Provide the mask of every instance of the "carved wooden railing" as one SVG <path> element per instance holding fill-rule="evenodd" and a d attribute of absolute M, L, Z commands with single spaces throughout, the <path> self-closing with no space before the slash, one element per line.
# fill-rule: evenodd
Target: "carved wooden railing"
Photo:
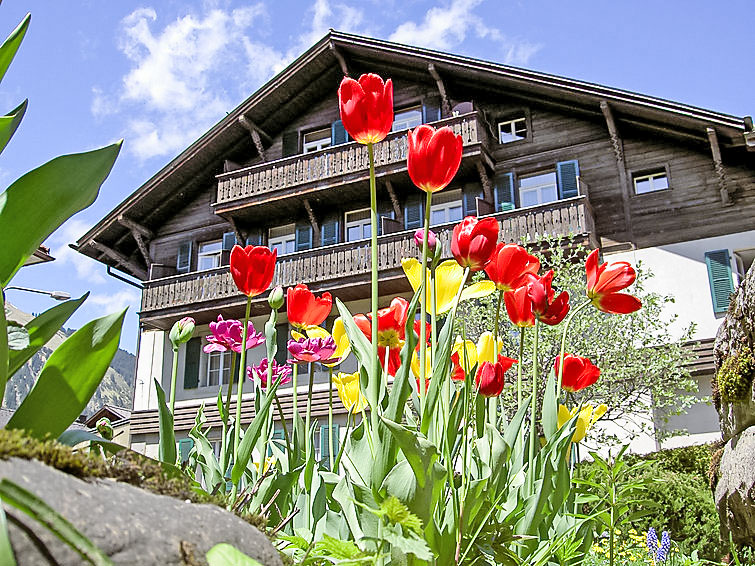
<path fill-rule="evenodd" d="M 273 285 L 291 286 L 300 283 L 312 284 L 331 281 L 347 287 L 353 282 L 352 277 L 369 273 L 371 264 L 368 241 L 359 241 L 312 249 L 280 257 L 277 262 Z M 537 241 L 546 236 L 567 236 L 571 234 L 594 234 L 594 219 L 589 202 L 584 195 L 538 206 L 493 214 L 500 224 L 500 240 L 508 242 Z M 227 266 L 217 269 L 174 276 L 145 282 L 142 300 L 142 313 L 237 296 L 241 298 L 231 278 Z M 413 239 L 414 231 L 410 230 L 378 237 L 378 265 L 381 272 L 400 268 L 402 258 L 418 256 Z M 441 241 L 444 257 L 450 257 L 450 241 L 453 224 L 432 227 Z"/>
<path fill-rule="evenodd" d="M 320 182 L 344 175 L 368 174 L 369 167 L 367 146 L 352 142 L 305 154 L 301 154 L 219 175 L 216 206 L 222 204 L 304 184 Z M 473 112 L 431 123 L 437 127 L 448 126 L 461 135 L 464 147 L 483 143 L 487 138 L 477 112 Z M 405 167 L 407 152 L 407 132 L 397 132 L 390 135 L 384 140 L 374 145 L 374 154 L 376 167 L 403 163 Z"/>

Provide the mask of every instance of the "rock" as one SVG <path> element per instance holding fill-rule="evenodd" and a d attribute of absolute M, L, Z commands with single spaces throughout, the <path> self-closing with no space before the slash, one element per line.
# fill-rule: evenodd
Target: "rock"
<path fill-rule="evenodd" d="M 723 539 L 728 541 L 728 533 L 731 532 L 735 542 L 741 544 L 751 544 L 755 537 L 755 427 L 750 427 L 726 443 L 719 465 L 719 479 L 715 489 L 714 499 L 718 510 Z"/>
<path fill-rule="evenodd" d="M 190 503 L 166 496 L 154 494 L 130 485 L 111 480 L 83 481 L 37 461 L 13 458 L 0 462 L 0 478 L 7 478 L 43 500 L 67 519 L 118 565 L 206 565 L 205 553 L 216 544 L 223 542 L 229 543 L 266 566 L 282 566 L 280 556 L 265 535 L 245 521 L 215 505 Z M 19 566 L 78 565 L 83 563 L 80 556 L 39 523 L 15 508 L 4 505 L 8 518 L 11 543 Z"/>

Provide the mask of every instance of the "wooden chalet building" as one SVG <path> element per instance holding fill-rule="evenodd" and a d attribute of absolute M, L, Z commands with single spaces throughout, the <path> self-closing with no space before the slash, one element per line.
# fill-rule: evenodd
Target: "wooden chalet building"
<path fill-rule="evenodd" d="M 158 423 L 153 376 L 168 390 L 172 355 L 167 331 L 177 319 L 189 315 L 197 319 L 199 336 L 209 333 L 207 324 L 218 316 L 242 318 L 245 298 L 236 291 L 227 268 L 230 247 L 237 241 L 278 247 L 279 258 L 274 283 L 289 286 L 302 282 L 318 293 L 327 290 L 344 300 L 354 313 L 369 310 L 369 201 L 367 149 L 349 140 L 339 120 L 337 89 L 342 77 L 374 72 L 394 81 L 395 131 L 375 147 L 381 230 L 378 240 L 381 306 L 410 289 L 399 265 L 402 257 L 416 254 L 412 237 L 423 216 L 423 194 L 413 186 L 406 172 L 406 130 L 422 123 L 451 127 L 463 137 L 463 163 L 451 187 L 435 195 L 430 219 L 448 254 L 449 229 L 466 214 L 493 215 L 500 222 L 502 240 L 517 242 L 545 235 L 574 235 L 590 247 L 600 247 L 606 259 L 641 260 L 655 270 L 654 288 L 676 295 L 680 323 L 698 322 L 697 338 L 711 342 L 733 286 L 755 255 L 755 135 L 751 118 L 736 117 L 639 94 L 479 60 L 331 31 L 140 187 L 77 242 L 78 251 L 143 281 L 137 377 L 130 431 L 133 448 L 156 454 Z M 215 405 L 218 383 L 228 383 L 230 356 L 221 353 L 203 354 L 199 337 L 181 350 L 175 426 L 182 437 L 193 425 L 197 407 L 204 401 L 209 425 L 220 423 Z M 691 433 L 715 433 L 715 413 L 703 407 L 700 415 L 688 419 Z M 319 373 L 314 414 L 322 423 L 327 395 L 326 376 Z M 253 303 L 254 324 L 260 330 L 269 311 L 264 295 Z M 281 390 L 284 409 L 290 417 L 290 388 Z M 709 357 L 694 370 L 701 376 L 712 370 Z M 242 412 L 245 423 L 253 416 L 250 401 Z M 283 321 L 279 350 L 283 350 L 287 327 Z M 251 351 L 251 363 L 262 357 L 262 348 Z"/>

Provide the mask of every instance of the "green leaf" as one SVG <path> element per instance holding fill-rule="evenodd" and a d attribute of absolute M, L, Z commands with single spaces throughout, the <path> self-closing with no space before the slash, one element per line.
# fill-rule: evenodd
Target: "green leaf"
<path fill-rule="evenodd" d="M 542 408 L 542 425 L 544 430 L 545 438 L 549 439 L 554 435 L 558 428 L 557 422 L 558 420 L 558 404 L 556 398 L 555 370 L 551 367 L 546 383 Z"/>
<path fill-rule="evenodd" d="M 33 388 L 7 424 L 7 428 L 24 429 L 32 436 L 41 438 L 48 434 L 56 438 L 81 414 L 103 378 L 118 348 L 123 320 L 126 312 L 125 308 L 121 313 L 115 313 L 89 322 L 63 342 L 50 356 L 43 368 Z"/>
<path fill-rule="evenodd" d="M 424 539 L 420 536 L 413 532 L 409 532 L 405 534 L 401 532 L 400 528 L 388 528 L 384 534 L 385 540 L 389 542 L 393 548 L 398 550 L 404 554 L 412 554 L 420 560 L 431 562 L 433 558 L 433 555 Z"/>
<path fill-rule="evenodd" d="M 157 379 L 153 378 L 157 394 L 157 402 L 159 414 L 159 459 L 165 463 L 175 464 L 177 460 L 177 456 L 173 414 L 167 405 L 165 393 Z"/>
<path fill-rule="evenodd" d="M 0 405 L 4 397 L 5 389 L 9 373 L 8 372 L 8 361 L 9 355 L 7 329 L 7 323 L 5 315 L 4 294 L 1 290 L 0 293 Z"/>
<path fill-rule="evenodd" d="M 73 447 L 84 442 L 92 442 L 101 446 L 109 452 L 114 454 L 127 449 L 127 448 L 119 444 L 109 441 L 94 433 L 80 429 L 65 430 L 58 438 L 57 441 L 62 444 Z"/>
<path fill-rule="evenodd" d="M 9 375 L 13 375 L 43 346 L 47 343 L 88 297 L 89 293 L 85 293 L 82 297 L 64 302 L 49 309 L 29 322 L 25 326 L 29 336 L 29 346 L 23 350 L 9 352 Z"/>
<path fill-rule="evenodd" d="M 337 539 L 327 534 L 323 534 L 323 539 L 316 544 L 315 549 L 317 554 L 328 557 L 329 559 L 342 560 L 353 560 L 365 557 L 365 555 L 354 542 Z"/>
<path fill-rule="evenodd" d="M 11 351 L 17 351 L 25 349 L 29 344 L 29 333 L 26 328 L 11 321 L 7 322 L 7 329 L 8 349 Z"/>
<path fill-rule="evenodd" d="M 28 100 L 24 100 L 20 105 L 4 116 L 0 117 L 0 153 L 5 148 L 21 122 L 25 113 L 28 104 Z"/>
<path fill-rule="evenodd" d="M 1 479 L 0 484 L 0 499 L 20 510 L 43 525 L 61 540 L 68 545 L 83 558 L 95 566 L 109 566 L 113 564 L 110 558 L 106 555 L 68 521 L 52 508 L 33 494 L 7 479 Z"/>
<path fill-rule="evenodd" d="M 423 528 L 422 521 L 407 508 L 398 498 L 391 496 L 384 500 L 380 505 L 380 509 L 385 512 L 386 518 L 394 524 L 398 524 L 411 530 L 420 535 L 422 534 Z"/>
<path fill-rule="evenodd" d="M 221 543 L 212 547 L 206 554 L 206 558 L 209 566 L 263 566 L 259 562 L 243 553 L 230 544 L 225 543 Z"/>
<path fill-rule="evenodd" d="M 356 325 L 348 309 L 340 299 L 336 298 L 336 304 L 344 324 L 345 330 L 351 344 L 352 350 L 360 365 L 364 370 L 369 378 L 379 380 L 381 375 L 376 375 L 376 370 L 372 353 L 372 346 L 370 341 Z M 364 391 L 371 407 L 377 407 L 379 400 L 375 395 L 374 388 L 369 386 L 369 384 L 363 384 Z"/>
<path fill-rule="evenodd" d="M 3 244 L 3 252 L 0 256 L 0 286 L 5 287 L 16 272 L 45 239 L 72 215 L 89 206 L 95 199 L 102 184 L 110 172 L 121 146 L 120 142 L 94 151 L 58 157 L 27 173 L 13 183 L 0 197 L 0 240 Z"/>
<path fill-rule="evenodd" d="M 0 47 L 0 81 L 3 78 L 15 55 L 18 50 L 28 28 L 32 14 L 27 13 L 22 21 L 9 35 Z"/>
<path fill-rule="evenodd" d="M 0 564 L 8 566 L 16 566 L 17 564 L 10 541 L 7 525 L 6 516 L 2 504 L 0 504 Z"/>
<path fill-rule="evenodd" d="M 427 393 L 424 409 L 421 421 L 421 433 L 427 436 L 432 419 L 436 412 L 436 405 L 440 395 L 441 389 L 450 377 L 449 366 L 452 348 L 454 333 L 455 307 L 448 314 L 438 338 L 438 352 L 433 358 L 433 373 Z"/>

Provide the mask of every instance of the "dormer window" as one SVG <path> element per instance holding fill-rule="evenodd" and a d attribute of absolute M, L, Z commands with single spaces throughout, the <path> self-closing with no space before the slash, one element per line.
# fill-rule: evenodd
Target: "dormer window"
<path fill-rule="evenodd" d="M 527 135 L 527 127 L 526 118 L 523 113 L 515 116 L 508 120 L 504 121 L 498 123 L 499 139 L 499 144 L 504 144 L 526 139 Z"/>
<path fill-rule="evenodd" d="M 421 105 L 397 111 L 394 114 L 394 119 L 392 127 L 392 131 L 396 132 L 397 131 L 405 130 L 414 128 L 423 123 L 422 109 Z"/>
<path fill-rule="evenodd" d="M 669 189 L 668 175 L 665 169 L 642 174 L 636 175 L 633 176 L 635 194 L 642 194 Z"/>
<path fill-rule="evenodd" d="M 328 147 L 332 144 L 331 135 L 331 129 L 329 128 L 319 130 L 303 134 L 302 145 L 302 152 L 307 153 L 317 151 Z"/>

